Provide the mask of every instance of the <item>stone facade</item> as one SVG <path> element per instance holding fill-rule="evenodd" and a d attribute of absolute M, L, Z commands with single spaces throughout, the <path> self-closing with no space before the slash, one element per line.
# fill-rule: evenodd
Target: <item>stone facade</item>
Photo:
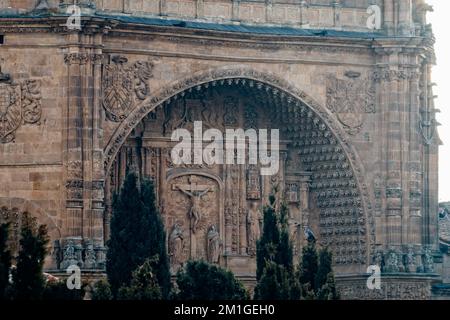
<path fill-rule="evenodd" d="M 49 226 L 53 242 L 47 269 L 60 270 L 75 263 L 87 270 L 103 270 L 111 213 L 111 199 L 129 169 L 154 179 L 168 236 L 167 243 L 174 271 L 189 258 L 204 258 L 229 268 L 249 284 L 254 275 L 255 231 L 261 221 L 258 217 L 273 187 L 289 205 L 291 234 L 297 254 L 304 244 L 303 227 L 311 227 L 321 244 L 332 248 L 337 275 L 364 274 L 370 264 L 379 264 L 384 273 L 400 274 L 395 281 L 423 286 L 422 299 L 431 295 L 430 281 L 425 275 L 439 270 L 437 200 L 438 148 L 440 141 L 437 135 L 430 69 L 434 62 L 433 37 L 424 17 L 429 8 L 422 0 L 344 1 L 159 0 L 78 1 L 82 9 L 81 30 L 68 30 L 66 10 L 72 1 L 0 0 L 0 63 L 0 211 L 4 220 L 28 212 Z M 209 128 L 281 128 L 281 171 L 274 177 L 260 177 L 256 166 L 178 166 L 170 162 L 171 131 L 180 127 L 188 129 L 199 119 Z M 382 29 L 373 31 L 366 28 L 367 7 L 375 3 L 381 8 Z M 346 299 L 360 291 L 346 289 Z M 188 218 L 195 212 L 198 222 Z"/>

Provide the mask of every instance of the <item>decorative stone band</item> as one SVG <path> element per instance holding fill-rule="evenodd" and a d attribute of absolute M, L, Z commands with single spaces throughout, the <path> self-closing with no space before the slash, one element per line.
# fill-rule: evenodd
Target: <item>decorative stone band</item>
<path fill-rule="evenodd" d="M 64 59 L 65 63 L 69 65 L 75 64 L 84 65 L 89 63 L 96 64 L 101 64 L 103 59 L 103 55 L 101 54 L 81 53 L 67 53 L 69 54 L 65 54 Z"/>
<path fill-rule="evenodd" d="M 389 82 L 405 80 L 413 79 L 417 79 L 420 77 L 420 73 L 417 71 L 413 69 L 403 70 L 394 70 L 386 68 L 384 68 L 373 72 L 372 76 L 372 80 L 377 83 L 382 82 Z"/>
<path fill-rule="evenodd" d="M 381 290 L 370 290 L 367 286 L 367 280 L 370 275 L 356 275 L 336 276 L 336 282 L 338 291 L 342 300 L 430 300 L 432 292 L 431 289 L 434 284 L 440 281 L 439 275 L 427 274 L 394 274 L 381 276 Z"/>

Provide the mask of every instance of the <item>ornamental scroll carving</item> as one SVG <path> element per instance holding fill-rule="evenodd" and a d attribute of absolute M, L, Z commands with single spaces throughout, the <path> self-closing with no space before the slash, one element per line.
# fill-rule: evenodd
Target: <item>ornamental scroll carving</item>
<path fill-rule="evenodd" d="M 347 72 L 345 76 L 349 79 L 339 79 L 331 75 L 327 79 L 327 108 L 333 112 L 348 134 L 353 135 L 359 133 L 364 123 L 366 113 L 375 113 L 375 90 L 371 83 L 370 78 L 360 79 L 360 74 L 356 72 Z"/>
<path fill-rule="evenodd" d="M 22 124 L 36 124 L 40 121 L 42 113 L 40 81 L 36 80 L 28 80 L 18 83 L 13 82 L 9 74 L 2 73 L 0 68 L 0 143 L 7 143 L 12 142 L 15 138 L 15 133 Z"/>
<path fill-rule="evenodd" d="M 137 101 L 144 100 L 149 96 L 150 92 L 148 81 L 152 76 L 153 65 L 151 62 L 137 61 L 128 67 L 128 58 L 121 56 L 113 56 L 112 63 L 104 67 L 104 74 L 102 86 L 103 88 L 103 104 L 108 120 L 116 122 L 122 121 L 134 107 Z"/>

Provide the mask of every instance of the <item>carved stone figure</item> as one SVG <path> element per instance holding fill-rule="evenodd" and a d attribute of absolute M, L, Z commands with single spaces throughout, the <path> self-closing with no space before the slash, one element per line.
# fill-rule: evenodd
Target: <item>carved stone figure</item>
<path fill-rule="evenodd" d="M 395 273 L 400 271 L 399 264 L 398 254 L 394 249 L 390 249 L 387 253 L 385 262 L 385 266 L 384 271 L 388 273 Z"/>
<path fill-rule="evenodd" d="M 406 252 L 404 261 L 405 269 L 406 272 L 415 272 L 416 270 L 416 266 L 414 250 L 413 245 L 412 247 L 411 245 L 407 247 L 407 252 Z"/>
<path fill-rule="evenodd" d="M 224 118 L 224 126 L 236 126 L 238 123 L 238 119 L 237 115 L 238 111 L 238 102 L 237 98 L 230 96 L 229 96 L 225 98 L 224 103 L 224 111 L 225 109 Z"/>
<path fill-rule="evenodd" d="M 256 166 L 254 165 L 250 165 L 247 171 L 247 199 L 250 200 L 258 200 L 261 198 L 261 194 L 260 185 L 261 184 L 260 177 L 260 172 Z"/>
<path fill-rule="evenodd" d="M 260 229 L 260 222 L 262 218 L 261 213 L 258 207 L 258 202 L 252 202 L 250 209 L 247 214 L 247 225 L 248 247 L 248 252 L 251 256 L 256 254 L 256 242 L 260 237 L 261 230 Z"/>
<path fill-rule="evenodd" d="M 207 257 L 209 262 L 215 264 L 219 263 L 221 245 L 220 236 L 214 225 L 213 225 L 209 228 L 207 236 L 207 252 L 208 256 Z"/>
<path fill-rule="evenodd" d="M 63 256 L 62 268 L 65 269 L 72 265 L 79 265 L 79 262 L 78 257 L 76 252 L 77 250 L 75 243 L 71 240 L 66 243 L 63 254 Z"/>
<path fill-rule="evenodd" d="M 171 265 L 175 271 L 182 265 L 183 261 L 184 239 L 184 234 L 180 224 L 176 222 L 173 227 L 169 237 L 169 254 Z"/>
<path fill-rule="evenodd" d="M 383 252 L 380 250 L 378 250 L 373 258 L 373 264 L 378 266 L 382 271 L 384 267 L 384 259 Z"/>
<path fill-rule="evenodd" d="M 426 246 L 424 247 L 423 260 L 423 268 L 425 273 L 434 273 L 434 259 L 432 253 L 432 251 L 430 246 Z"/>
<path fill-rule="evenodd" d="M 202 197 L 204 197 L 207 193 L 211 191 L 212 187 L 202 186 L 197 186 L 193 183 L 191 177 L 191 184 L 187 186 L 177 186 L 178 190 L 179 190 L 191 198 L 191 207 L 189 213 L 189 217 L 191 221 L 191 231 L 195 234 L 199 223 L 202 217 L 201 204 Z"/>
<path fill-rule="evenodd" d="M 88 243 L 86 249 L 85 254 L 84 267 L 87 269 L 92 269 L 96 268 L 96 253 L 94 249 L 94 245 L 92 243 Z"/>

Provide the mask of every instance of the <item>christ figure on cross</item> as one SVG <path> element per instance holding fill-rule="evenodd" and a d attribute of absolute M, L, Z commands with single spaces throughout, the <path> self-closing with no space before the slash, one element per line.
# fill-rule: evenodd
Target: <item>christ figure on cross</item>
<path fill-rule="evenodd" d="M 200 221 L 202 216 L 200 206 L 203 195 L 204 197 L 213 188 L 205 186 L 206 190 L 200 187 L 191 182 L 191 185 L 188 186 L 188 188 L 184 188 L 184 186 L 177 186 L 178 190 L 179 190 L 190 197 L 192 205 L 189 214 L 191 221 L 191 228 L 193 233 L 195 234 L 198 225 Z"/>

